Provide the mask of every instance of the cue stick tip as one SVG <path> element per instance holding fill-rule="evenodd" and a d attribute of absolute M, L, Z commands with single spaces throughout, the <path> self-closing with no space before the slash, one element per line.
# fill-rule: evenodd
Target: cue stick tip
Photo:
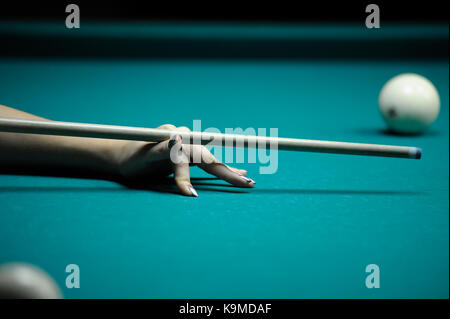
<path fill-rule="evenodd" d="M 415 149 L 412 155 L 413 158 L 417 159 L 421 159 L 422 155 L 422 149 L 420 148 L 416 148 L 418 147 L 414 148 Z"/>

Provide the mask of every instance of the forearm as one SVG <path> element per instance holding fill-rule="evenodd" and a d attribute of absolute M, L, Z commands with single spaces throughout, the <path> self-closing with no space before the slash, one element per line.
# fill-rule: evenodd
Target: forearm
<path fill-rule="evenodd" d="M 83 171 L 100 175 L 104 175 L 113 176 L 118 174 L 118 150 L 125 145 L 123 141 L 116 140 L 89 138 L 58 136 L 27 134 L 9 133 L 0 132 L 0 166 L 14 168 L 16 167 L 53 168 Z M 0 117 L 4 117 L 39 120 L 44 120 L 46 119 L 8 107 L 0 105 Z"/>

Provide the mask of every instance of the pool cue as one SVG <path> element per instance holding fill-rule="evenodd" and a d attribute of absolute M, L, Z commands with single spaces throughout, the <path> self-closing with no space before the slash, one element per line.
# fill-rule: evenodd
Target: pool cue
<path fill-rule="evenodd" d="M 198 132 L 172 131 L 159 129 L 78 123 L 53 121 L 28 120 L 9 118 L 0 118 L 0 131 L 6 132 L 83 137 L 160 142 L 169 139 L 175 135 L 180 135 L 184 144 L 194 144 L 251 148 L 269 148 L 281 150 L 358 155 L 420 159 L 422 152 L 420 148 L 414 147 L 355 143 L 274 137 Z"/>

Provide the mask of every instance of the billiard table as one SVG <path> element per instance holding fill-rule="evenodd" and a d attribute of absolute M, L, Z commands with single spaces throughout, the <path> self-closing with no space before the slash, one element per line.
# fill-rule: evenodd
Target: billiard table
<path fill-rule="evenodd" d="M 64 21 L 44 22 L 1 21 L 0 103 L 54 120 L 145 127 L 155 127 L 165 123 L 193 127 L 193 120 L 201 120 L 202 128 L 278 128 L 278 135 L 283 137 L 413 146 L 423 148 L 422 160 L 279 151 L 276 173 L 260 174 L 261 163 L 239 163 L 229 164 L 246 169 L 257 184 L 253 189 L 234 188 L 193 166 L 191 173 L 199 198 L 184 197 L 157 187 L 129 188 L 110 181 L 74 177 L 33 175 L 5 172 L 0 176 L 0 264 L 17 260 L 37 265 L 49 273 L 60 286 L 66 298 L 449 298 L 449 89 L 448 25 L 384 25 L 379 29 L 367 29 L 364 25 L 196 23 L 82 23 L 80 29 L 66 29 Z M 389 133 L 378 110 L 377 99 L 382 85 L 395 75 L 406 72 L 420 73 L 432 81 L 441 95 L 441 112 L 436 121 L 424 135 L 402 136 Z M 80 288 L 65 288 L 66 268 L 71 263 L 80 267 Z M 380 288 L 366 287 L 366 266 L 377 264 L 380 271 Z"/>

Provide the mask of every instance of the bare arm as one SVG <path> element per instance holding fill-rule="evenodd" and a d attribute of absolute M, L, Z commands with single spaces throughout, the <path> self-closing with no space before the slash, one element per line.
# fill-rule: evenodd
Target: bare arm
<path fill-rule="evenodd" d="M 168 141 L 153 143 L 107 139 L 11 133 L 0 132 L 0 168 L 35 168 L 39 170 L 45 169 L 50 171 L 57 170 L 65 175 L 73 176 L 72 172 L 76 172 L 99 178 L 117 179 L 126 180 L 143 179 L 149 181 L 154 180 L 158 177 L 174 174 L 175 183 L 181 194 L 188 196 L 198 196 L 190 181 L 190 171 L 189 167 L 196 154 L 200 154 L 201 161 L 195 164 L 205 171 L 239 187 L 253 187 L 256 183 L 246 176 L 246 171 L 231 167 L 220 162 L 203 146 L 197 145 L 181 146 L 181 140 L 174 141 L 182 150 L 179 156 L 187 159 L 187 161 L 172 161 L 170 156 L 172 144 Z M 0 117 L 40 120 L 46 119 L 15 109 L 0 104 Z M 167 124 L 157 128 L 171 130 L 190 130 L 185 127 L 177 127 Z"/>
<path fill-rule="evenodd" d="M 112 175 L 117 172 L 116 151 L 120 147 L 125 143 L 123 141 L 102 139 L 56 136 L 10 133 L 0 133 L 0 165 L 4 167 L 18 167 L 22 166 L 45 167 L 54 167 L 89 171 L 96 172 L 100 175 Z M 46 119 L 15 109 L 6 106 L 0 105 L 0 117 L 4 117 L 39 120 L 46 120 Z"/>

